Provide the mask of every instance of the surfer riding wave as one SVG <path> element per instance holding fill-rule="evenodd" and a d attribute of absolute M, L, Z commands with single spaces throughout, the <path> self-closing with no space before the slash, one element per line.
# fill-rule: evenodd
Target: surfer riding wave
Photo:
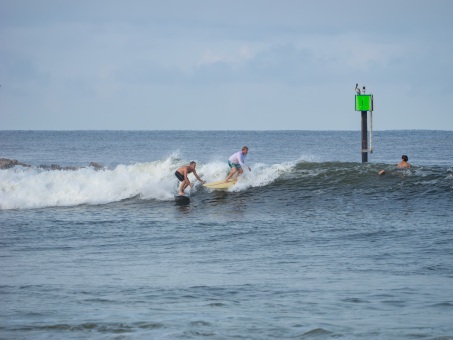
<path fill-rule="evenodd" d="M 251 168 L 247 166 L 244 164 L 245 158 L 248 153 L 248 148 L 249 147 L 245 146 L 241 149 L 242 150 L 235 153 L 229 157 L 228 164 L 231 169 L 231 171 L 225 180 L 226 183 L 231 178 L 237 173 L 238 173 L 236 177 L 236 178 L 240 176 L 243 172 L 242 166 L 243 167 L 247 167 L 251 172 Z"/>
<path fill-rule="evenodd" d="M 192 189 L 193 185 L 188 178 L 188 173 L 193 173 L 196 178 L 202 183 L 204 183 L 204 182 L 198 175 L 195 169 L 196 167 L 196 163 L 197 162 L 193 161 L 187 166 L 183 166 L 179 168 L 179 169 L 175 171 L 175 175 L 181 183 L 178 195 L 185 195 L 184 190 L 185 190 L 189 184 Z"/>

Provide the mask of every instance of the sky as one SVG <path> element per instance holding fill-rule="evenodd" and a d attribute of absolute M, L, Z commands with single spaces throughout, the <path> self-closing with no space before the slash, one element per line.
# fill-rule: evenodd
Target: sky
<path fill-rule="evenodd" d="M 0 130 L 360 130 L 361 114 L 355 111 L 355 83 L 374 96 L 373 130 L 427 129 L 434 130 L 453 130 L 453 19 L 453 0 L 376 0 L 372 1 L 328 0 L 307 1 L 303 0 L 190 0 L 79 0 L 0 0 Z"/>

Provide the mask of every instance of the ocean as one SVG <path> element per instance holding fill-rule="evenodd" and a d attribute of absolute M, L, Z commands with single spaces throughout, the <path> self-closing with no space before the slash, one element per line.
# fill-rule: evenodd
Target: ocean
<path fill-rule="evenodd" d="M 0 131 L 0 158 L 15 159 L 27 165 L 0 170 L 0 339 L 327 339 L 453 339 L 453 131 L 411 131 L 375 131 L 368 163 L 361 164 L 361 131 Z M 246 170 L 237 185 L 225 192 L 205 189 L 191 174 L 195 186 L 188 191 L 192 201 L 187 205 L 177 205 L 173 197 L 177 190 L 176 168 L 195 160 L 200 177 L 209 182 L 225 178 L 228 172 L 227 158 L 245 145 L 250 147 L 246 162 L 252 170 Z M 403 153 L 408 155 L 412 169 L 399 170 L 395 168 Z M 378 176 L 380 169 L 387 169 L 387 175 Z"/>

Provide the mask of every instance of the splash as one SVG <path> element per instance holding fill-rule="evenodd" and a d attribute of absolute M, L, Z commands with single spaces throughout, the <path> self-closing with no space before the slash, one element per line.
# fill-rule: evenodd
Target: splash
<path fill-rule="evenodd" d="M 177 154 L 173 154 L 167 158 L 159 161 L 129 165 L 119 165 L 112 169 L 106 169 L 98 170 L 92 167 L 82 168 L 74 170 L 52 170 L 33 167 L 17 167 L 0 171 L 0 210 L 44 208 L 49 207 L 106 204 L 132 198 L 167 201 L 173 200 L 179 184 L 174 175 L 175 170 L 187 163 L 179 159 Z M 254 164 L 252 172 L 246 171 L 232 191 L 243 191 L 250 187 L 257 187 L 264 186 L 274 181 L 282 174 L 292 170 L 296 163 L 285 163 L 268 166 L 264 164 Z M 226 177 L 230 169 L 225 162 L 214 161 L 206 164 L 198 164 L 197 171 L 204 181 L 208 182 L 221 180 Z M 201 185 L 192 174 L 188 176 L 194 184 L 193 189 L 186 189 L 192 192 L 200 191 Z"/>
<path fill-rule="evenodd" d="M 242 191 L 247 189 L 251 187 L 261 187 L 266 186 L 270 184 L 282 176 L 291 172 L 294 168 L 297 163 L 287 162 L 280 164 L 275 164 L 270 166 L 263 164 L 256 164 L 252 172 L 247 173 L 239 178 L 238 182 L 235 186 L 231 188 L 231 191 Z"/>
<path fill-rule="evenodd" d="M 82 168 L 74 170 L 57 170 L 20 166 L 0 171 L 0 210 L 44 208 L 49 207 L 106 204 L 132 198 L 147 200 L 172 201 L 179 185 L 174 173 L 179 167 L 189 163 L 178 158 L 178 154 L 173 154 L 163 160 L 129 165 L 119 165 L 112 169 L 97 170 L 93 167 Z M 310 162 L 302 159 L 292 162 L 269 165 L 263 163 L 251 164 L 251 173 L 246 168 L 236 185 L 227 190 L 235 192 L 244 191 L 250 188 L 267 187 L 278 192 L 287 188 L 311 191 L 334 192 L 338 191 L 357 192 L 361 190 L 367 193 L 377 191 L 388 192 L 402 183 L 409 189 L 419 193 L 435 194 L 452 193 L 452 170 L 438 167 L 417 168 L 406 173 L 400 173 L 383 177 L 377 175 L 382 165 L 363 165 L 355 163 L 321 162 Z M 198 163 L 197 168 L 198 175 L 207 182 L 219 181 L 225 178 L 230 170 L 226 162 L 212 161 L 206 164 Z M 189 177 L 194 185 L 193 189 L 187 189 L 191 194 L 200 191 L 209 193 L 213 190 L 204 188 L 191 173 Z"/>
<path fill-rule="evenodd" d="M 113 169 L 104 169 L 99 171 L 92 167 L 82 168 L 75 170 L 46 170 L 39 168 L 26 168 L 18 167 L 0 171 L 0 210 L 40 208 L 54 206 L 72 206 L 84 204 L 96 205 L 109 203 L 135 197 L 146 199 L 167 200 L 172 199 L 176 186 L 177 181 L 173 173 L 182 163 L 173 155 L 162 161 L 139 163 L 131 165 L 119 165 Z"/>
<path fill-rule="evenodd" d="M 229 189 L 228 191 L 243 191 L 251 187 L 262 187 L 268 185 L 284 174 L 291 172 L 298 162 L 286 162 L 281 164 L 267 165 L 262 163 L 254 164 L 252 171 L 249 172 L 248 169 L 244 169 L 244 173 L 239 178 L 237 184 Z M 230 169 L 226 163 L 222 163 L 214 163 L 208 164 L 202 167 L 203 173 L 206 173 L 206 179 L 210 182 L 217 181 L 225 179 Z"/>

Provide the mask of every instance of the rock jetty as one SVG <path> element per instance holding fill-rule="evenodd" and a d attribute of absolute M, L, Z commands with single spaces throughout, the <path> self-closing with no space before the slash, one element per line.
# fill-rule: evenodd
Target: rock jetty
<path fill-rule="evenodd" d="M 31 167 L 31 165 L 20 162 L 18 160 L 12 159 L 0 158 L 0 170 L 12 168 L 16 166 L 29 167 Z M 81 167 L 69 166 L 63 167 L 57 164 L 52 164 L 50 165 L 42 165 L 38 166 L 39 168 L 51 170 L 76 170 L 80 168 Z M 95 162 L 91 162 L 88 167 L 92 167 L 96 170 L 100 170 L 104 168 L 101 164 Z"/>

